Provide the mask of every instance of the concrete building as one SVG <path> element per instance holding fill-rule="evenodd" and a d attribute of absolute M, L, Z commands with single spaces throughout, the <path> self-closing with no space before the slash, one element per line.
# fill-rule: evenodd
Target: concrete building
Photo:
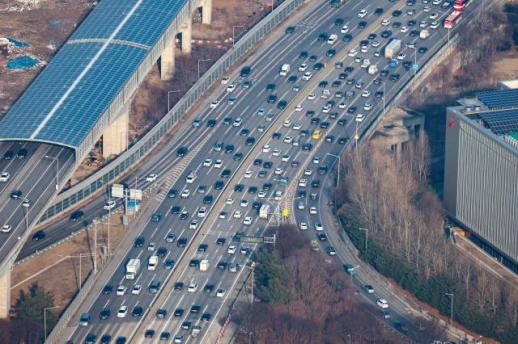
<path fill-rule="evenodd" d="M 496 91 L 479 92 L 478 97 L 458 100 L 460 105 L 447 108 L 446 127 L 444 183 L 444 203 L 449 214 L 472 234 L 473 240 L 510 268 L 518 272 L 518 107 L 518 89 L 507 88 Z"/>
<path fill-rule="evenodd" d="M 405 144 L 418 138 L 420 133 L 424 128 L 424 117 L 422 114 L 399 107 L 393 107 L 386 115 L 372 136 L 371 141 L 374 145 L 387 147 L 386 148 L 397 153 L 404 149 Z"/>

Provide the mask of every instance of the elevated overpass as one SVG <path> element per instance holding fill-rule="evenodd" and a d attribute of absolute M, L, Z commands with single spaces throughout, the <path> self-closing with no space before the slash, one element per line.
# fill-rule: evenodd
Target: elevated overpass
<path fill-rule="evenodd" d="M 52 59 L 46 68 L 39 74 L 0 122 L 0 153 L 8 158 L 13 154 L 13 158 L 0 160 L 0 172 L 9 172 L 9 180 L 0 184 L 2 205 L 0 209 L 0 226 L 7 226 L 0 235 L 0 317 L 7 317 L 11 303 L 10 294 L 10 276 L 11 266 L 23 244 L 29 236 L 31 227 L 36 223 L 62 186 L 96 143 L 102 137 L 104 157 L 108 157 L 122 153 L 128 148 L 129 107 L 137 89 L 155 63 L 159 63 L 162 80 L 172 79 L 174 71 L 175 37 L 181 33 L 182 52 L 191 53 L 191 19 L 193 11 L 201 9 L 203 24 L 211 24 L 212 0 L 103 0 L 92 11 Z"/>

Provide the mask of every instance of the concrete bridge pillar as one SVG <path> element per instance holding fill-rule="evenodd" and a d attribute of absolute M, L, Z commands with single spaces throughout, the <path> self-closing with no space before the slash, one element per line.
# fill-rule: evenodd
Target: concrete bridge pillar
<path fill-rule="evenodd" d="M 211 24 L 212 18 L 212 0 L 204 0 L 202 3 L 202 24 Z"/>
<path fill-rule="evenodd" d="M 170 42 L 168 42 L 160 58 L 160 72 L 161 80 L 170 80 L 173 78 L 175 67 L 175 55 L 176 45 L 174 39 Z"/>
<path fill-rule="evenodd" d="M 188 21 L 182 24 L 181 29 L 181 47 L 182 53 L 189 54 L 191 53 L 192 49 L 192 21 L 190 18 Z"/>
<path fill-rule="evenodd" d="M 106 128 L 103 134 L 103 157 L 108 158 L 113 155 L 117 155 L 125 151 L 128 147 L 129 116 L 129 105 L 127 105 L 120 115 L 112 122 L 108 128 Z"/>
<path fill-rule="evenodd" d="M 11 307 L 11 269 L 7 269 L 0 274 L 0 319 L 8 318 L 9 314 L 9 311 Z"/>

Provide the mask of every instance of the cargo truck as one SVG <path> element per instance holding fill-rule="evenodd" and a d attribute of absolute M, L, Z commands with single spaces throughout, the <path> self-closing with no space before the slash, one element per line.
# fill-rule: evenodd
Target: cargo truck
<path fill-rule="evenodd" d="M 140 266 L 140 259 L 130 259 L 127 264 L 126 267 L 126 273 L 125 278 L 129 280 L 131 280 L 135 279 L 138 272 L 139 272 Z"/>
<path fill-rule="evenodd" d="M 399 51 L 401 48 L 401 40 L 397 39 L 393 39 L 390 43 L 389 42 L 385 48 L 385 58 L 390 59 L 392 59 L 396 57 L 399 52 Z"/>
<path fill-rule="evenodd" d="M 270 211 L 270 206 L 266 204 L 262 204 L 259 211 L 259 218 L 262 219 L 268 219 L 269 209 Z"/>
<path fill-rule="evenodd" d="M 200 261 L 199 266 L 199 271 L 204 272 L 208 270 L 209 266 L 209 261 L 206 259 L 204 259 Z"/>
<path fill-rule="evenodd" d="M 158 256 L 154 255 L 153 255 L 148 258 L 148 265 L 147 269 L 151 271 L 154 271 L 158 265 Z"/>

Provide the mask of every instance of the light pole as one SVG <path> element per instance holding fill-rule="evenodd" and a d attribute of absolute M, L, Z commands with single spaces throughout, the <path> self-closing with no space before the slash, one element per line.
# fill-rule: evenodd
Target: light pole
<path fill-rule="evenodd" d="M 358 229 L 365 232 L 365 254 L 367 254 L 368 244 L 368 229 L 366 228 L 360 228 Z"/>
<path fill-rule="evenodd" d="M 43 313 L 44 331 L 44 338 L 46 342 L 47 336 L 47 331 L 46 316 L 47 310 L 53 309 L 61 307 L 62 306 L 53 306 L 51 307 L 46 307 L 43 309 Z"/>
<path fill-rule="evenodd" d="M 454 298 L 454 293 L 445 293 L 446 296 L 450 297 L 450 327 L 452 326 L 453 316 Z"/>
<path fill-rule="evenodd" d="M 241 25 L 236 25 L 232 26 L 232 45 L 234 48 L 235 40 L 235 28 L 242 28 L 244 29 L 245 27 Z"/>
<path fill-rule="evenodd" d="M 255 270 L 253 266 L 255 266 L 255 262 L 252 261 L 252 266 L 247 266 L 249 265 L 244 264 L 244 267 L 250 270 L 250 274 L 248 278 L 250 279 L 251 277 L 251 297 L 250 302 L 253 306 L 254 298 L 254 276 Z"/>
<path fill-rule="evenodd" d="M 170 109 L 170 97 L 169 97 L 171 93 L 177 93 L 183 91 L 181 90 L 171 90 L 173 91 L 168 91 L 167 96 L 167 104 L 168 102 L 167 111 L 171 110 Z"/>
<path fill-rule="evenodd" d="M 200 62 L 207 62 L 212 60 L 210 59 L 199 59 L 198 62 L 197 75 L 197 79 L 201 78 L 200 77 Z"/>
<path fill-rule="evenodd" d="M 337 159 L 338 160 L 337 171 L 337 180 L 336 185 L 337 187 L 340 183 L 340 174 L 341 160 L 339 155 L 336 155 L 329 153 L 326 154 L 329 155 Z"/>
<path fill-rule="evenodd" d="M 82 258 L 84 257 L 93 256 L 93 254 L 89 253 L 79 253 L 79 255 L 69 255 L 65 256 L 61 255 L 57 255 L 63 257 L 63 259 L 72 258 L 79 258 L 79 268 L 78 285 L 78 289 L 81 290 L 82 286 Z"/>
<path fill-rule="evenodd" d="M 46 155 L 43 157 L 47 159 L 54 160 L 56 163 L 56 182 L 55 187 L 57 192 L 59 189 L 59 160 L 57 157 L 53 157 Z"/>

